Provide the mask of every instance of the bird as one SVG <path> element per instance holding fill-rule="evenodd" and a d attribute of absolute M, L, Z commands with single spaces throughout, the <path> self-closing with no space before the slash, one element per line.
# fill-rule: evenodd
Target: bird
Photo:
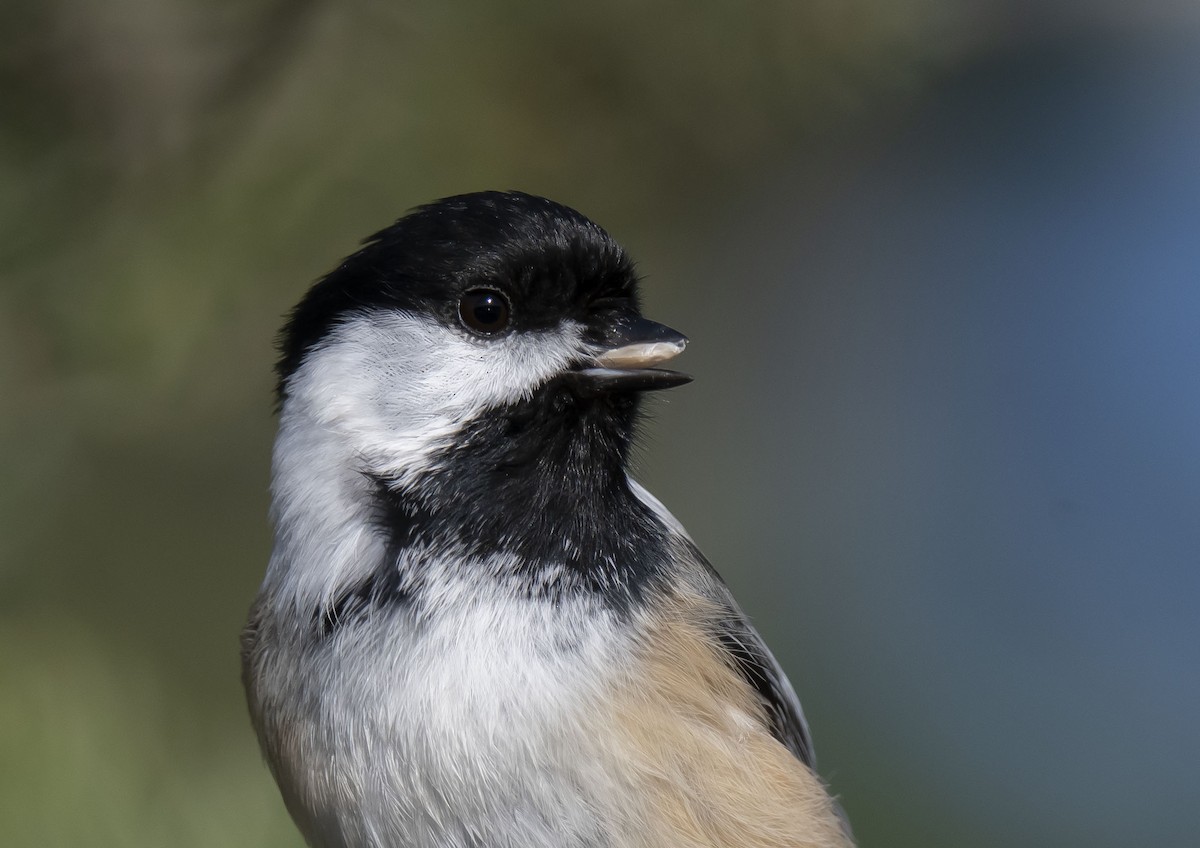
<path fill-rule="evenodd" d="M 809 728 L 789 679 L 681 523 L 628 472 L 644 394 L 686 384 L 692 377 L 660 366 L 684 351 L 687 337 L 642 315 L 634 261 L 604 229 L 577 211 L 545 198 L 514 191 L 486 191 L 449 197 L 417 208 L 368 239 L 304 295 L 281 331 L 271 489 L 273 550 L 241 637 L 242 671 L 252 724 L 291 818 L 313 848 L 847 848 L 854 840 L 839 803 L 815 771 Z"/>

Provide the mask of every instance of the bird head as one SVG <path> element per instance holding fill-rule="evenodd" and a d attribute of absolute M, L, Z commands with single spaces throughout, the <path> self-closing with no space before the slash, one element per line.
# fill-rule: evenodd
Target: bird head
<path fill-rule="evenodd" d="M 574 210 L 548 200 L 516 192 L 485 192 L 448 198 L 420 208 L 378 233 L 311 289 L 294 311 L 283 333 L 278 374 L 283 429 L 299 419 L 339 438 L 365 471 L 401 485 L 447 464 L 455 454 L 474 449 L 479 461 L 512 466 L 537 447 L 587 439 L 623 466 L 641 392 L 681 385 L 689 376 L 654 367 L 682 352 L 687 340 L 683 335 L 640 315 L 635 268 L 625 253 L 604 230 Z M 481 451 L 485 437 L 502 442 Z M 508 437 L 499 441 L 496 427 Z"/>

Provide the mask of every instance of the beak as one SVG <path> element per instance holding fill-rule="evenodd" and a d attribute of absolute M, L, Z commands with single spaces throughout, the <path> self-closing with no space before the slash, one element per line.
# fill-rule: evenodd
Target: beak
<path fill-rule="evenodd" d="M 684 350 L 688 340 L 684 335 L 668 327 L 638 316 L 623 316 L 610 331 L 606 340 L 610 346 L 587 364 L 573 372 L 577 384 L 591 393 L 636 392 L 671 388 L 692 381 L 691 375 L 652 367 L 676 356 Z"/>

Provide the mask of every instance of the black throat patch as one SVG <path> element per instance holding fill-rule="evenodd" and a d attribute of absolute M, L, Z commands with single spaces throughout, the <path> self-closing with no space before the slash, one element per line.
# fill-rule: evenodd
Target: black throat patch
<path fill-rule="evenodd" d="M 404 486 L 383 477 L 373 477 L 377 520 L 388 541 L 387 554 L 374 573 L 318 613 L 318 629 L 326 634 L 374 609 L 393 604 L 420 604 L 423 586 L 419 562 L 402 555 L 416 546 L 427 556 L 454 557 L 467 563 L 504 556 L 514 564 L 509 572 L 495 577 L 506 582 L 506 589 L 553 600 L 567 594 L 589 593 L 618 610 L 628 609 L 664 570 L 668 553 L 667 533 L 658 518 L 630 489 L 625 465 L 636 419 L 638 399 L 633 393 L 581 398 L 566 379 L 553 380 L 527 400 L 490 411 L 473 420 L 431 463 L 431 470 Z"/>

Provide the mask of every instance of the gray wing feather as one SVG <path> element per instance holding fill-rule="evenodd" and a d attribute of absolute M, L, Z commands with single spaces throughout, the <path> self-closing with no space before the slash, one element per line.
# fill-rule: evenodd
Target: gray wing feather
<path fill-rule="evenodd" d="M 725 592 L 730 616 L 721 622 L 717 638 L 731 658 L 733 666 L 753 687 L 764 704 L 773 735 L 806 765 L 815 769 L 815 758 L 809 729 L 798 698 L 786 675 L 757 632 Z"/>
<path fill-rule="evenodd" d="M 686 558 L 692 561 L 683 565 L 691 575 L 701 575 L 704 585 L 696 587 L 726 613 L 718 623 L 717 639 L 730 658 L 731 664 L 754 689 L 762 700 L 774 736 L 798 758 L 811 768 L 815 768 L 815 758 L 809 730 L 798 697 L 782 669 L 764 642 L 735 601 L 723 580 L 699 550 L 683 526 L 654 495 L 631 478 L 628 482 L 633 492 L 682 543 Z"/>

